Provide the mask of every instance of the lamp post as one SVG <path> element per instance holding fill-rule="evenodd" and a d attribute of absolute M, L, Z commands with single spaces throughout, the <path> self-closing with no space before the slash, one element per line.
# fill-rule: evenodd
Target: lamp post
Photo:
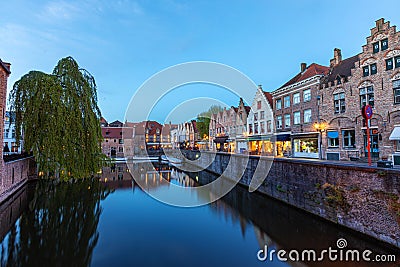
<path fill-rule="evenodd" d="M 318 144 L 319 159 L 322 159 L 322 133 L 325 132 L 326 128 L 326 124 L 323 122 L 315 122 L 314 125 L 314 129 L 319 132 L 318 139 L 318 140 L 319 146 Z"/>

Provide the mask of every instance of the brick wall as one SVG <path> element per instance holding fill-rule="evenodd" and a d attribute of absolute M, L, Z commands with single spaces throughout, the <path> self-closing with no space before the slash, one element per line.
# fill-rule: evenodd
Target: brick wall
<path fill-rule="evenodd" d="M 260 161 L 261 163 L 262 183 L 257 191 L 328 220 L 394 245 L 400 248 L 400 208 L 398 203 L 400 187 L 400 171 L 363 167 L 351 165 L 338 165 L 327 162 L 316 162 L 307 160 L 295 159 L 275 158 L 269 172 L 268 171 L 268 158 L 250 156 L 246 168 L 243 167 L 247 159 L 245 156 L 220 153 L 212 160 L 213 154 L 209 152 L 202 152 L 199 160 L 190 162 L 202 167 L 208 166 L 209 162 L 213 163 L 206 169 L 220 175 L 223 171 L 226 177 L 234 177 L 245 171 L 239 183 L 248 186 Z M 196 152 L 186 152 L 192 155 Z M 188 158 L 195 158 L 188 154 Z M 226 167 L 231 160 L 230 167 Z M 269 173 L 266 178 L 264 173 Z"/>
<path fill-rule="evenodd" d="M 362 46 L 362 52 L 358 55 L 359 59 L 354 64 L 351 75 L 342 80 L 340 85 L 336 81 L 322 86 L 320 90 L 322 97 L 321 117 L 328 122 L 328 130 L 337 130 L 339 133 L 339 147 L 335 148 L 328 148 L 327 152 L 339 152 L 341 158 L 348 158 L 348 155 L 354 155 L 353 151 L 357 151 L 361 157 L 365 156 L 364 145 L 364 136 L 365 124 L 361 115 L 360 93 L 360 89 L 368 86 L 372 86 L 374 90 L 374 114 L 371 120 L 371 127 L 377 130 L 378 136 L 379 158 L 388 157 L 395 152 L 395 142 L 388 139 L 395 125 L 400 125 L 400 103 L 396 104 L 394 102 L 393 80 L 400 80 L 400 68 L 394 68 L 391 70 L 386 70 L 386 59 L 400 55 L 400 33 L 396 31 L 396 26 L 390 26 L 390 23 L 381 19 L 376 21 L 376 26 L 371 29 L 371 35 L 366 38 L 366 44 Z M 343 136 L 341 136 L 342 129 L 351 129 L 355 130 L 355 149 L 344 149 L 342 145 Z M 334 114 L 334 104 L 333 95 L 341 92 L 345 93 L 346 109 L 344 113 Z M 363 77 L 363 67 L 370 66 L 376 63 L 377 73 Z M 388 39 L 388 48 L 384 50 L 380 47 L 379 51 L 374 53 L 372 46 L 378 42 L 381 46 L 381 41 Z M 328 146 L 328 140 L 324 134 L 324 147 Z"/>
<path fill-rule="evenodd" d="M 2 62 L 0 58 L 0 117 L 1 115 L 0 122 L 0 178 L 1 180 L 4 175 L 4 171 L 3 150 L 3 142 L 4 134 L 3 136 L 4 128 L 4 124 L 5 114 L 6 104 L 7 82 L 10 72 L 10 64 L 8 63 Z"/>
<path fill-rule="evenodd" d="M 3 177 L 1 177 L 0 186 L 0 195 L 10 192 L 24 183 L 29 179 L 35 177 L 36 173 L 36 164 L 32 156 L 31 158 L 24 158 L 19 160 L 8 162 L 4 164 L 3 173 Z"/>

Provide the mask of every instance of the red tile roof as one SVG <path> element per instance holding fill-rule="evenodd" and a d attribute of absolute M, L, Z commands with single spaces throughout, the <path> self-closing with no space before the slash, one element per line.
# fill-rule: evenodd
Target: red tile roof
<path fill-rule="evenodd" d="M 122 128 L 118 127 L 102 127 L 101 129 L 103 138 L 108 138 L 117 139 L 122 138 Z"/>
<path fill-rule="evenodd" d="M 273 108 L 273 100 L 272 95 L 268 92 L 263 91 L 264 94 L 268 101 L 271 108 Z"/>
<path fill-rule="evenodd" d="M 317 63 L 312 63 L 311 65 L 307 67 L 305 71 L 299 73 L 290 80 L 280 87 L 281 88 L 288 86 L 301 81 L 312 77 L 316 75 L 324 75 L 328 74 L 329 70 L 329 67 L 324 66 L 316 64 Z"/>

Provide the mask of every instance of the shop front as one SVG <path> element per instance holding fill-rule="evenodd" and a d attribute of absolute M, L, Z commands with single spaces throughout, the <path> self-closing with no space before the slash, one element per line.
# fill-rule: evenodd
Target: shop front
<path fill-rule="evenodd" d="M 312 158 L 319 158 L 319 139 L 318 137 L 319 133 L 305 133 L 307 134 L 302 134 L 292 135 L 293 145 L 293 156 L 295 157 Z"/>
<path fill-rule="evenodd" d="M 219 136 L 214 138 L 214 143 L 216 147 L 216 151 L 224 152 L 228 152 L 229 149 L 228 136 Z"/>
<path fill-rule="evenodd" d="M 275 135 L 275 156 L 280 157 L 286 157 L 291 156 L 291 144 L 290 133 L 283 133 L 279 134 L 279 133 Z"/>
<path fill-rule="evenodd" d="M 253 155 L 260 155 L 273 156 L 274 154 L 273 148 L 273 144 L 271 140 L 271 136 L 266 136 L 262 135 L 264 136 L 252 136 L 248 138 L 248 141 L 249 153 Z"/>
<path fill-rule="evenodd" d="M 227 139 L 227 141 L 226 141 L 228 144 L 228 151 L 226 152 L 235 153 L 236 145 L 236 144 L 235 140 L 231 139 Z"/>
<path fill-rule="evenodd" d="M 248 142 L 246 137 L 238 137 L 240 138 L 236 138 L 236 143 L 235 150 L 236 148 L 235 152 L 238 153 L 242 154 L 247 153 L 248 149 L 248 147 L 247 142 Z"/>

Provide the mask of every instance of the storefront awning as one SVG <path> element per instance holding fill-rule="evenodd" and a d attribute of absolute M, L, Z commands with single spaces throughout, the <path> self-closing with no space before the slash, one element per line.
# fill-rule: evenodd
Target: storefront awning
<path fill-rule="evenodd" d="M 228 136 L 222 136 L 220 137 L 215 137 L 214 140 L 215 143 L 226 143 L 228 139 Z"/>
<path fill-rule="evenodd" d="M 338 131 L 327 131 L 327 137 L 333 139 L 335 139 L 339 137 L 339 135 Z"/>
<path fill-rule="evenodd" d="M 395 127 L 392 132 L 389 138 L 389 140 L 400 140 L 400 127 Z"/>
<path fill-rule="evenodd" d="M 290 141 L 290 134 L 279 134 L 275 136 L 277 142 L 278 141 Z"/>
<path fill-rule="evenodd" d="M 319 133 L 317 132 L 318 133 L 311 132 L 307 132 L 309 133 L 300 133 L 292 134 L 292 138 L 295 139 L 314 138 L 318 138 Z"/>
<path fill-rule="evenodd" d="M 269 141 L 271 139 L 271 135 L 255 135 L 253 136 L 249 136 L 247 139 L 247 141 Z"/>

